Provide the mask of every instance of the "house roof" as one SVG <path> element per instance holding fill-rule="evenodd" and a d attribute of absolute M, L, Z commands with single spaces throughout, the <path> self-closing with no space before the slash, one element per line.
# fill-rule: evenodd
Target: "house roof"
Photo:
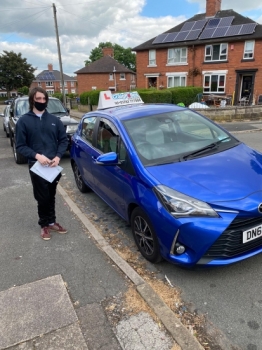
<path fill-rule="evenodd" d="M 60 71 L 56 70 L 53 70 L 51 71 L 47 69 L 48 70 L 44 70 L 38 74 L 35 78 L 34 82 L 49 81 L 61 81 L 61 76 Z M 64 81 L 75 81 L 77 80 L 76 77 L 71 77 L 65 74 L 63 74 Z"/>
<path fill-rule="evenodd" d="M 108 55 L 107 55 L 93 62 L 79 70 L 73 73 L 78 74 L 84 74 L 89 73 L 87 74 L 100 73 L 112 73 L 114 69 L 119 73 L 130 73 L 135 74 L 135 72 L 129 69 Z"/>
<path fill-rule="evenodd" d="M 221 42 L 222 39 L 227 42 L 260 39 L 262 39 L 262 25 L 258 24 L 257 25 L 253 34 L 229 36 L 215 38 L 203 39 L 199 39 L 186 41 L 181 41 L 153 44 L 153 41 L 157 38 L 155 37 L 139 45 L 132 49 L 134 51 L 140 51 L 144 50 L 165 48 L 172 47 L 176 47 L 195 45 L 205 45 L 211 43 Z M 252 23 L 257 23 L 249 18 L 243 16 L 236 12 L 231 9 L 231 10 L 218 11 L 214 17 L 206 17 L 206 13 L 198 14 L 161 34 L 167 33 L 180 32 L 180 31 L 185 23 L 195 21 L 214 18 L 234 17 L 233 21 L 231 25 L 238 25 Z"/>

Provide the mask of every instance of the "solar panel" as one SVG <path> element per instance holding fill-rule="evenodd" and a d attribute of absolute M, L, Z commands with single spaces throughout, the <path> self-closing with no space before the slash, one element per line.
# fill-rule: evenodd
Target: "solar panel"
<path fill-rule="evenodd" d="M 164 41 L 162 40 L 166 38 L 165 37 L 169 34 L 167 33 L 163 33 L 165 34 L 161 34 L 157 36 L 154 40 L 152 44 L 156 44 L 161 43 Z"/>
<path fill-rule="evenodd" d="M 191 30 L 188 35 L 187 34 L 186 40 L 196 40 L 201 32 L 201 29 L 197 30 Z"/>
<path fill-rule="evenodd" d="M 196 22 L 197 21 L 191 21 L 193 22 L 188 22 L 184 23 L 184 24 L 180 31 L 182 32 L 183 31 L 188 31 L 192 29 Z"/>
<path fill-rule="evenodd" d="M 214 32 L 217 29 L 215 28 L 208 28 L 204 29 L 204 30 L 200 36 L 199 39 L 205 39 L 212 38 L 212 36 Z"/>
<path fill-rule="evenodd" d="M 233 36 L 238 35 L 239 32 L 242 26 L 243 25 L 233 25 L 232 27 L 231 25 L 226 33 L 226 36 Z"/>
<path fill-rule="evenodd" d="M 174 33 L 169 33 L 166 37 L 163 42 L 173 42 L 176 38 L 176 37 L 178 34 L 178 32 L 172 32 Z"/>
<path fill-rule="evenodd" d="M 173 40 L 176 41 L 181 41 L 185 40 L 185 39 L 189 33 L 189 31 L 185 31 L 183 32 L 179 32 L 175 39 Z"/>
<path fill-rule="evenodd" d="M 210 19 L 207 24 L 206 28 L 215 27 L 217 27 L 218 26 L 221 19 L 219 18 L 213 18 L 215 19 Z"/>
<path fill-rule="evenodd" d="M 214 32 L 212 36 L 212 38 L 219 37 L 224 37 L 229 27 L 217 27 Z"/>
<path fill-rule="evenodd" d="M 248 24 L 243 24 L 241 29 L 240 30 L 239 35 L 252 34 L 254 31 L 257 24 L 255 23 L 250 23 Z"/>
<path fill-rule="evenodd" d="M 194 25 L 191 30 L 202 30 L 207 21 L 205 18 L 204 20 L 202 20 L 196 21 Z"/>
<path fill-rule="evenodd" d="M 234 18 L 234 16 L 230 16 L 232 17 L 227 17 L 221 18 L 221 19 L 219 23 L 219 27 L 225 27 L 230 26 Z"/>

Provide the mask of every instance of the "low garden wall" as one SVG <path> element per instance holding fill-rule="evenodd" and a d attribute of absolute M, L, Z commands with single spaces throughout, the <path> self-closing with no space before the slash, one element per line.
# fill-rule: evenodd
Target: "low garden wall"
<path fill-rule="evenodd" d="M 223 121 L 244 120 L 257 120 L 262 119 L 262 105 L 256 105 L 252 106 L 237 106 L 219 107 L 215 108 L 195 109 L 195 110 L 204 115 L 210 119 L 217 122 Z"/>

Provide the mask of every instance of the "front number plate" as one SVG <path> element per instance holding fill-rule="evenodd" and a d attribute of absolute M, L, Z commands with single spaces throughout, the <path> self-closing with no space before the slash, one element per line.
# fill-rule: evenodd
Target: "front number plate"
<path fill-rule="evenodd" d="M 260 226 L 257 226 L 245 231 L 243 231 L 243 243 L 247 243 L 255 239 L 262 237 L 262 225 L 258 225 Z"/>

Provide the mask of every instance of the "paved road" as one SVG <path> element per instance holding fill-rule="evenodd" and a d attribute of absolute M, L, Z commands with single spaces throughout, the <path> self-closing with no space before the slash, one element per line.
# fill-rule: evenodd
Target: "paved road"
<path fill-rule="evenodd" d="M 223 350 L 229 350 L 233 344 L 244 350 L 262 350 L 262 336 L 260 332 L 262 325 L 262 317 L 261 272 L 262 254 L 232 266 L 214 269 L 185 270 L 164 262 L 154 266 L 146 263 L 149 271 L 158 271 L 161 278 L 167 277 L 172 284 L 180 289 L 188 310 L 195 310 L 198 314 L 206 316 L 207 321 L 210 326 L 210 331 L 216 338 Z M 62 186 L 94 225 L 106 236 L 112 240 L 112 245 L 116 245 L 123 253 L 127 246 L 132 252 L 137 253 L 131 234 L 130 227 L 93 193 L 81 194 L 76 188 L 69 162 L 69 156 L 65 155 L 61 163 L 64 168 L 64 175 L 61 181 Z M 245 132 L 237 133 L 236 137 L 262 152 L 261 137 L 261 132 Z M 259 130 L 260 123 L 246 123 L 245 130 Z M 222 125 L 226 128 L 235 128 L 234 132 L 239 130 L 236 124 L 230 123 L 230 126 Z M 78 290 L 82 290 L 80 283 Z M 244 124 L 240 123 L 242 129 Z"/>

